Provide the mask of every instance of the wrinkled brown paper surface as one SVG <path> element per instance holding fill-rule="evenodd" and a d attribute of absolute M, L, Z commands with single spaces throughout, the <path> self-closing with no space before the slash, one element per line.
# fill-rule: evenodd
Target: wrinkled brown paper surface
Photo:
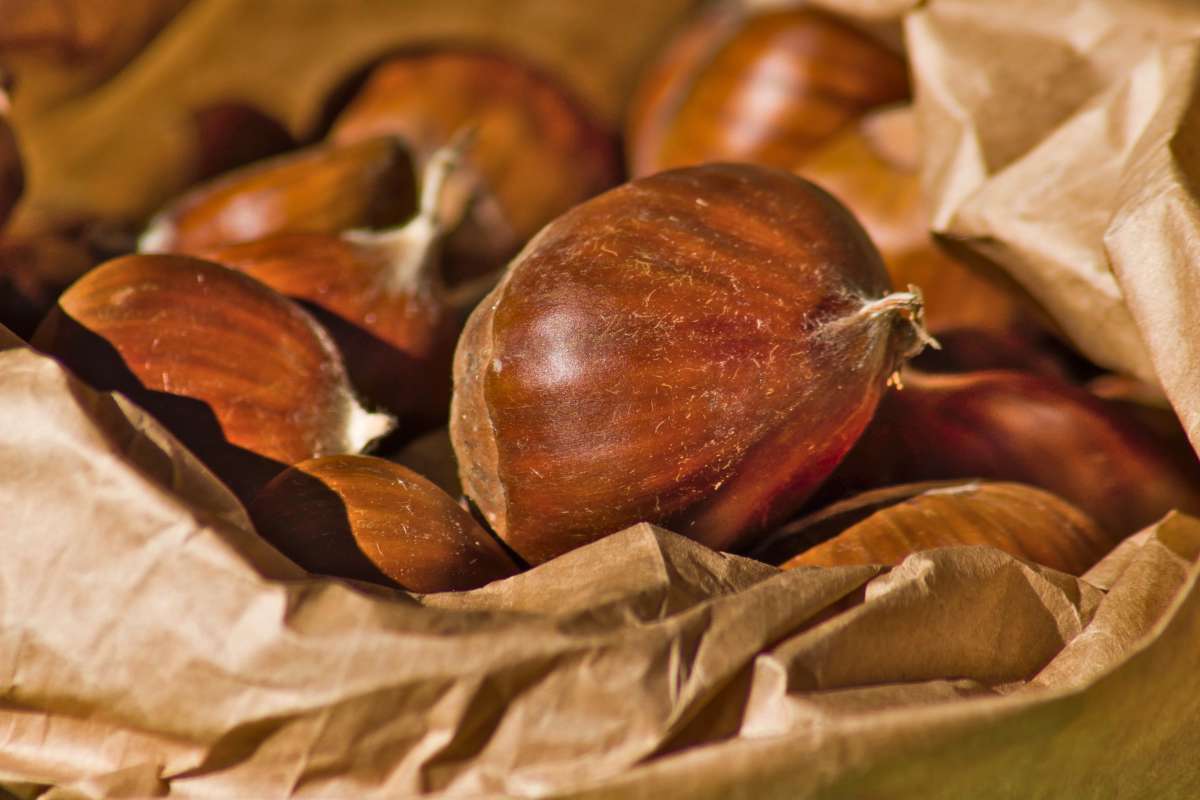
<path fill-rule="evenodd" d="M 240 506 L 170 435 L 119 397 L 94 393 L 15 340 L 0 337 L 0 681 L 0 780 L 19 796 L 106 797 L 402 796 L 964 798 L 1197 797 L 1200 744 L 1200 522 L 1178 515 L 1134 536 L 1080 580 L 982 548 L 947 549 L 914 556 L 896 568 L 778 569 L 706 549 L 666 531 L 640 525 L 511 579 L 472 592 L 421 597 L 309 577 L 255 537 Z M 1188 334 L 1200 302 L 1200 236 L 1195 179 L 1200 173 L 1200 8 L 1183 0 L 933 0 L 907 14 L 937 231 L 1019 279 L 1091 357 L 1162 384 L 1194 436 L 1200 440 L 1200 337 Z M 909 3 L 838 1 L 880 17 Z"/>
<path fill-rule="evenodd" d="M 51 784 L 50 797 L 468 796 L 1029 797 L 1132 796 L 1183 797 L 1199 776 L 1194 754 L 1200 746 L 1200 592 L 1196 588 L 1200 522 L 1177 515 L 1127 541 L 1081 580 L 1027 564 L 987 548 L 947 549 L 914 556 L 890 571 L 875 566 L 780 571 L 755 561 L 717 553 L 651 525 L 637 526 L 503 582 L 470 592 L 418 597 L 306 576 L 255 537 L 238 503 L 184 450 L 134 406 L 77 384 L 52 361 L 16 344 L 0 355 L 0 466 L 5 556 L 0 562 L 0 781 L 24 790 Z"/>

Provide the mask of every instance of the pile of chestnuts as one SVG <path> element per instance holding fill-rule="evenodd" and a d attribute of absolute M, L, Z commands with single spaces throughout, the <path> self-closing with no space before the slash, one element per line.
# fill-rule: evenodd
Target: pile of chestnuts
<path fill-rule="evenodd" d="M 1200 512 L 1200 465 L 1170 411 L 1132 390 L 1126 398 L 1094 387 L 1117 385 L 1058 340 L 1042 312 L 1017 290 L 943 252 L 930 236 L 917 174 L 921 149 L 904 55 L 870 31 L 811 8 L 748 12 L 722 8 L 699 16 L 668 43 L 632 98 L 622 140 L 549 74 L 510 55 L 447 46 L 397 52 L 371 67 L 320 136 L 286 152 L 237 166 L 235 129 L 271 143 L 283 140 L 235 110 L 209 114 L 208 177 L 159 209 L 139 236 L 97 266 L 79 238 L 0 243 L 5 322 L 97 389 L 123 392 L 157 418 L 245 503 L 260 534 L 308 571 L 424 592 L 468 589 L 506 577 L 639 522 L 654 523 L 708 545 L 784 566 L 890 563 L 923 548 L 982 542 L 1058 569 L 1081 573 L 1125 537 L 1174 508 Z M 4 120 L 0 90 L 0 225 L 22 191 L 19 149 Z M 64 262 L 71 286 L 36 284 L 18 296 L 14 252 Z"/>

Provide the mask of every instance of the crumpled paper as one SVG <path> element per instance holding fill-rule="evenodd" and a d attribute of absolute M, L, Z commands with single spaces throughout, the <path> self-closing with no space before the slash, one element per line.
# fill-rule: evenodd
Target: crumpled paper
<path fill-rule="evenodd" d="M 1086 785 L 1162 798 L 1183 786 L 1200 738 L 1200 676 L 1193 663 L 1199 636 L 1200 521 L 1177 515 L 1130 539 L 1080 580 L 985 548 L 956 548 L 915 555 L 893 569 L 870 566 L 788 571 L 709 549 L 661 529 L 641 524 L 510 579 L 470 592 L 422 596 L 307 576 L 255 536 L 238 502 L 158 424 L 120 397 L 90 391 L 52 361 L 9 339 L 0 355 L 0 467 L 5 557 L 0 563 L 0 781 L 25 789 L 51 786 L 48 797 L 178 796 L 455 797 L 745 796 L 1072 797 Z"/>
<path fill-rule="evenodd" d="M 1197 65 L 1200 61 L 1200 6 L 1189 0 L 932 0 L 905 16 L 906 37 L 915 80 L 916 106 L 925 138 L 924 180 L 932 200 L 934 230 L 956 249 L 1002 268 L 1040 302 L 1076 346 L 1097 363 L 1161 386 L 1183 421 L 1194 446 L 1200 446 L 1200 338 L 1187 334 L 1200 309 L 1200 283 L 1192 266 L 1200 259 L 1200 149 L 1200 99 Z"/>

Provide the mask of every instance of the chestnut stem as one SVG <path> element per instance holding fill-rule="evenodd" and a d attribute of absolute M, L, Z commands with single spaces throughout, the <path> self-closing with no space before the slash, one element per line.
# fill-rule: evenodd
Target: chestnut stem
<path fill-rule="evenodd" d="M 881 298 L 868 302 L 857 313 L 873 318 L 892 313 L 898 314 L 910 323 L 917 340 L 908 351 L 902 354 L 906 358 L 912 358 L 927 346 L 940 350 L 942 345 L 929 334 L 924 325 L 924 315 L 923 298 L 919 287 L 909 284 L 907 291 L 891 293 Z"/>
<path fill-rule="evenodd" d="M 452 177 L 461 169 L 465 152 L 475 141 L 477 130 L 473 125 L 459 129 L 447 144 L 435 150 L 426 163 L 422 173 L 418 210 L 415 216 L 402 226 L 381 232 L 357 230 L 345 232 L 344 239 L 387 252 L 389 261 L 388 287 L 398 293 L 410 292 L 415 288 L 428 288 L 441 284 L 441 240 L 460 222 L 474 194 L 451 182 Z"/>

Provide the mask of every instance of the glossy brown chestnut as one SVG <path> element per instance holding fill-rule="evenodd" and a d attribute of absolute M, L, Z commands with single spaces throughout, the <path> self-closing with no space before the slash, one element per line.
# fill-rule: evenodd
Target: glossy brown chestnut
<path fill-rule="evenodd" d="M 137 255 L 114 259 L 90 271 L 67 290 L 35 333 L 33 345 L 55 356 L 97 389 L 123 391 L 156 416 L 243 497 L 283 467 L 317 455 L 357 452 L 390 428 L 390 418 L 366 412 L 355 400 L 336 347 L 319 325 L 301 308 L 254 279 L 210 262 L 185 256 Z"/>
<path fill-rule="evenodd" d="M 1062 381 L 1016 372 L 998 371 L 953 375 L 929 375 L 910 370 L 903 374 L 903 391 L 890 393 L 881 404 L 872 423 L 820 493 L 825 501 L 869 488 L 913 481 L 970 478 L 1015 481 L 1041 487 L 1078 506 L 1114 537 L 1129 536 L 1175 508 L 1192 513 L 1200 512 L 1200 466 L 1193 455 L 1190 463 L 1180 463 L 1152 432 L 1118 407 Z"/>
<path fill-rule="evenodd" d="M 1030 313 L 1019 295 L 996 279 L 988 279 L 941 250 L 930 237 L 928 210 L 923 198 L 919 175 L 920 149 L 913 111 L 907 105 L 871 112 L 831 138 L 796 168 L 797 173 L 821 186 L 843 202 L 854 213 L 880 251 L 895 286 L 914 284 L 922 287 L 927 325 L 935 335 L 948 328 L 972 327 L 1003 331 L 1029 328 Z"/>
<path fill-rule="evenodd" d="M 750 165 L 713 164 L 662 173 L 624 185 L 577 207 L 546 227 L 510 266 L 501 283 L 470 317 L 456 354 L 451 433 L 465 491 L 498 534 L 529 562 L 540 562 L 638 521 L 655 521 L 718 549 L 741 545 L 795 510 L 836 464 L 867 424 L 888 376 L 923 345 L 919 293 L 891 293 L 878 253 L 849 213 L 827 194 L 791 173 Z"/>
<path fill-rule="evenodd" d="M 310 459 L 285 470 L 266 486 L 251 506 L 251 515 L 260 534 L 309 572 L 390 584 L 421 593 L 471 589 L 516 574 L 520 569 L 508 553 L 441 489 L 413 471 L 383 459 L 366 456 L 343 455 Z"/>
<path fill-rule="evenodd" d="M 636 177 L 673 167 L 718 160 L 749 161 L 791 169 L 834 133 L 870 108 L 906 99 L 910 93 L 905 60 L 864 33 L 823 12 L 805 7 L 753 13 L 719 10 L 699 18 L 692 29 L 684 32 L 645 76 L 633 101 L 626 134 L 630 172 Z"/>
<path fill-rule="evenodd" d="M 906 498 L 895 494 L 905 486 L 890 490 L 893 501 L 873 511 L 828 540 L 809 548 L 782 564 L 783 570 L 804 566 L 835 566 L 873 563 L 895 565 L 916 552 L 936 548 L 969 545 L 986 545 L 1069 574 L 1080 575 L 1097 562 L 1118 543 L 1083 512 L 1053 494 L 1023 484 L 973 482 L 934 488 L 915 486 Z M 822 526 L 853 513 L 855 504 L 878 505 L 872 494 L 852 499 L 790 527 L 792 535 L 802 538 L 806 528 Z"/>
<path fill-rule="evenodd" d="M 546 223 L 576 204 L 617 183 L 620 169 L 614 137 L 549 76 L 511 57 L 467 50 L 441 49 L 404 53 L 388 59 L 372 71 L 364 87 L 337 119 L 329 136 L 333 142 L 348 143 L 383 134 L 393 134 L 404 140 L 421 166 L 463 126 L 474 126 L 479 133 L 466 156 L 464 169 L 453 179 L 458 191 L 476 196 L 461 230 L 453 234 L 448 243 L 448 279 L 452 283 L 499 268 Z"/>
<path fill-rule="evenodd" d="M 320 145 L 251 164 L 196 187 L 172 202 L 153 219 L 139 244 L 140 251 L 193 253 L 219 245 L 249 241 L 281 233 L 307 232 L 336 233 L 356 227 L 380 227 L 396 224 L 411 214 L 414 208 L 414 182 L 411 163 L 405 145 L 394 137 L 378 137 L 344 146 Z"/>
<path fill-rule="evenodd" d="M 448 291 L 441 274 L 442 241 L 461 216 L 466 197 L 456 204 L 447 202 L 445 187 L 457 168 L 467 137 L 458 137 L 458 142 L 440 150 L 427 163 L 418 214 L 402 227 L 384 232 L 354 231 L 339 235 L 316 233 L 284 234 L 246 243 L 201 250 L 197 254 L 250 275 L 286 295 L 306 302 L 338 343 L 354 386 L 367 400 L 398 416 L 401 430 L 413 434 L 446 422 L 451 388 L 451 363 L 454 347 L 465 316 L 461 297 Z"/>

